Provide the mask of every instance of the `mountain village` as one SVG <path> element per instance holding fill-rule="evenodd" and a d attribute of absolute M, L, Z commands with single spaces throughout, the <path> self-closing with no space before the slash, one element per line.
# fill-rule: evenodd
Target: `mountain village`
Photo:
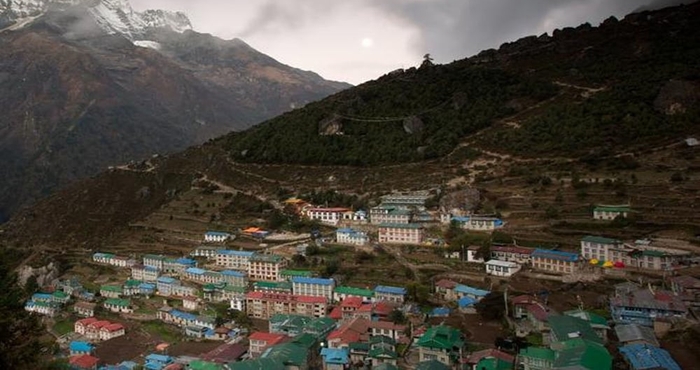
<path fill-rule="evenodd" d="M 430 192 L 406 192 L 382 196 L 380 204 L 367 210 L 316 206 L 296 197 L 284 201 L 284 211 L 319 225 L 307 235 L 290 236 L 252 226 L 232 232 L 207 231 L 187 255 L 162 255 L 155 251 L 141 255 L 121 255 L 96 251 L 83 263 L 104 271 L 107 281 L 84 281 L 67 274 L 31 296 L 24 309 L 46 317 L 53 326 L 61 351 L 73 369 L 234 369 L 417 369 L 522 370 L 578 369 L 601 370 L 623 367 L 637 370 L 681 368 L 658 342 L 669 331 L 696 320 L 700 299 L 700 279 L 678 273 L 698 263 L 690 252 L 648 240 L 622 241 L 595 234 L 583 237 L 579 246 L 563 248 L 533 248 L 512 244 L 463 245 L 459 251 L 436 257 L 443 261 L 459 260 L 463 274 L 433 278 L 427 300 L 419 301 L 416 285 L 404 284 L 345 285 L 346 277 L 327 270 L 297 268 L 299 261 L 311 259 L 325 249 L 345 248 L 357 255 L 388 254 L 409 268 L 403 251 L 409 249 L 436 249 L 446 243 L 441 236 L 449 227 L 486 236 L 508 223 L 495 215 L 476 215 L 457 209 L 435 211 L 426 207 Z M 539 289 L 531 282 L 542 280 L 559 286 L 606 280 L 615 284 L 609 295 L 582 298 L 577 292 L 558 292 L 575 298 L 577 305 L 557 308 L 554 290 Z M 627 205 L 599 205 L 590 217 L 604 223 L 627 216 L 633 210 Z M 232 248 L 239 239 L 259 244 L 257 249 Z M 143 340 L 144 331 L 159 332 L 158 339 Z M 525 287 L 516 287 L 516 279 L 527 278 Z M 489 318 L 489 311 L 501 311 L 501 315 Z"/>

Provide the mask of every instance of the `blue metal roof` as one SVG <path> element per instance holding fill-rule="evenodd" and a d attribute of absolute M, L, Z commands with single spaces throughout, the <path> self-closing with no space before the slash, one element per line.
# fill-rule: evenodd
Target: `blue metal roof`
<path fill-rule="evenodd" d="M 53 298 L 52 294 L 44 293 L 36 293 L 32 295 L 32 300 L 37 301 L 49 301 L 53 299 Z"/>
<path fill-rule="evenodd" d="M 488 295 L 489 291 L 471 287 L 466 285 L 458 284 L 454 289 L 455 292 L 471 295 L 482 297 Z"/>
<path fill-rule="evenodd" d="M 451 312 L 449 308 L 447 307 L 436 307 L 431 311 L 430 316 L 433 317 L 449 316 L 450 312 Z"/>
<path fill-rule="evenodd" d="M 192 267 L 193 268 L 188 268 L 184 271 L 189 274 L 201 275 L 205 274 L 206 270 L 200 268 Z"/>
<path fill-rule="evenodd" d="M 178 258 L 175 262 L 179 264 L 186 265 L 196 265 L 196 261 L 192 259 L 186 258 Z"/>
<path fill-rule="evenodd" d="M 148 289 L 152 290 L 156 288 L 156 285 L 151 283 L 142 283 L 138 285 L 139 289 Z"/>
<path fill-rule="evenodd" d="M 226 276 L 245 277 L 245 273 L 241 272 L 242 271 L 228 270 L 224 270 L 220 272 L 222 273 L 221 274 L 225 276 Z"/>
<path fill-rule="evenodd" d="M 205 234 L 205 235 L 212 236 L 231 236 L 231 234 L 226 232 L 211 231 L 207 231 Z"/>
<path fill-rule="evenodd" d="M 620 347 L 620 351 L 634 370 L 655 369 L 677 370 L 681 370 L 681 368 L 666 350 L 645 344 L 634 344 Z"/>
<path fill-rule="evenodd" d="M 398 287 L 388 286 L 379 285 L 374 288 L 375 293 L 383 293 L 399 295 L 404 295 L 407 293 L 406 289 L 402 287 Z"/>
<path fill-rule="evenodd" d="M 355 231 L 354 229 L 350 228 L 340 228 L 335 231 L 338 233 L 354 233 Z"/>
<path fill-rule="evenodd" d="M 341 348 L 337 349 L 333 348 L 323 348 L 321 351 L 321 356 L 323 357 L 326 364 L 334 364 L 345 365 L 349 363 L 349 348 Z"/>
<path fill-rule="evenodd" d="M 87 353 L 91 352 L 94 348 L 91 344 L 86 342 L 80 341 L 73 341 L 71 342 L 70 343 L 69 348 L 71 352 L 83 352 Z"/>
<path fill-rule="evenodd" d="M 335 283 L 333 279 L 318 278 L 308 277 L 294 277 L 290 280 L 294 283 L 305 284 L 326 285 L 332 285 Z"/>
<path fill-rule="evenodd" d="M 175 278 L 164 276 L 157 278 L 157 280 L 158 282 L 167 284 L 171 284 L 177 281 Z"/>
<path fill-rule="evenodd" d="M 558 251 L 541 249 L 537 248 L 531 255 L 532 258 L 546 258 L 550 259 L 570 262 L 574 262 L 578 261 L 579 257 L 577 253 Z"/>
<path fill-rule="evenodd" d="M 464 296 L 458 300 L 458 305 L 461 309 L 462 308 L 468 307 L 476 303 L 477 301 L 476 299 L 466 296 Z"/>
<path fill-rule="evenodd" d="M 197 317 L 196 315 L 178 310 L 170 310 L 170 314 L 175 317 L 188 321 L 193 321 L 198 318 Z"/>
<path fill-rule="evenodd" d="M 220 250 L 217 250 L 217 254 L 226 255 L 231 255 L 245 257 L 250 257 L 252 256 L 256 253 L 252 251 L 247 251 L 229 250 L 224 249 Z"/>

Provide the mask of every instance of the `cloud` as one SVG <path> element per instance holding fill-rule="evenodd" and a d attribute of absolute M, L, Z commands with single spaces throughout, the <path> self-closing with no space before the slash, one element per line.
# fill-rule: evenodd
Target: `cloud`
<path fill-rule="evenodd" d="M 475 54 L 484 49 L 496 48 L 501 44 L 525 36 L 550 32 L 557 28 L 577 25 L 587 22 L 596 24 L 612 15 L 621 16 L 641 8 L 657 8 L 683 2 L 676 0 L 561 0 L 557 1 L 545 0 L 396 0 L 371 2 L 380 10 L 402 22 L 413 25 L 421 31 L 411 45 L 417 53 L 430 53 L 439 61 L 445 62 Z"/>
<path fill-rule="evenodd" d="M 258 10 L 255 16 L 239 34 L 242 38 L 260 33 L 278 33 L 289 32 L 313 24 L 315 20 L 322 16 L 332 12 L 339 7 L 344 6 L 342 2 L 323 0 L 306 0 L 302 1 L 274 0 L 267 0 Z"/>

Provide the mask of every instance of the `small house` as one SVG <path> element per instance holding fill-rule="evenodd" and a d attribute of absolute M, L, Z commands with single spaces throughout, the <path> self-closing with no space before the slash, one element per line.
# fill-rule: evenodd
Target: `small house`
<path fill-rule="evenodd" d="M 631 213 L 631 209 L 629 205 L 600 205 L 595 207 L 593 213 L 593 218 L 596 220 L 613 220 L 618 217 L 626 218 Z"/>
<path fill-rule="evenodd" d="M 631 344 L 620 347 L 620 353 L 621 353 L 632 370 L 649 370 L 654 369 L 677 370 L 681 370 L 681 368 L 678 364 L 666 350 L 646 344 Z"/>
<path fill-rule="evenodd" d="M 502 277 L 510 277 L 521 269 L 521 266 L 517 263 L 513 262 L 503 261 L 493 259 L 486 262 L 485 267 L 486 273 L 490 275 Z"/>
<path fill-rule="evenodd" d="M 204 235 L 204 241 L 207 242 L 218 242 L 218 243 L 227 241 L 227 240 L 231 239 L 232 235 L 231 234 L 226 232 L 212 231 L 207 231 Z"/>
<path fill-rule="evenodd" d="M 96 305 L 95 303 L 85 302 L 77 302 L 73 307 L 74 312 L 78 315 L 81 316 L 86 317 L 90 317 L 94 316 L 94 312 Z"/>
<path fill-rule="evenodd" d="M 97 370 L 97 367 L 100 361 L 99 358 L 86 354 L 71 356 L 69 359 L 69 364 L 71 369 L 78 370 Z"/>
<path fill-rule="evenodd" d="M 349 360 L 349 348 L 321 348 L 321 356 L 323 359 L 323 370 L 344 370 L 348 368 Z"/>
<path fill-rule="evenodd" d="M 392 302 L 399 303 L 403 303 L 405 299 L 407 293 L 406 288 L 400 287 L 396 287 L 379 285 L 374 288 L 374 296 L 373 301 L 377 302 L 382 301 Z"/>
<path fill-rule="evenodd" d="M 73 356 L 87 354 L 92 354 L 95 348 L 92 344 L 86 342 L 80 341 L 72 341 L 69 345 L 70 356 Z"/>

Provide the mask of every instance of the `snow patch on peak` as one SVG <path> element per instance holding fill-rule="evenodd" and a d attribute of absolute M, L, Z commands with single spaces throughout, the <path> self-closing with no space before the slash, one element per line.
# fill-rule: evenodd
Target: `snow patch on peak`
<path fill-rule="evenodd" d="M 133 41 L 140 36 L 145 34 L 149 29 L 164 28 L 168 28 L 176 32 L 182 32 L 192 29 L 192 25 L 186 15 L 182 13 L 159 10 L 148 10 L 141 13 L 134 11 L 128 0 L 102 0 L 97 4 L 89 8 L 89 11 L 101 28 L 105 31 L 111 34 L 121 34 Z"/>
<path fill-rule="evenodd" d="M 160 43 L 154 41 L 144 40 L 135 40 L 137 41 L 133 41 L 134 45 L 145 48 L 148 48 L 156 50 L 161 50 L 162 46 Z"/>

